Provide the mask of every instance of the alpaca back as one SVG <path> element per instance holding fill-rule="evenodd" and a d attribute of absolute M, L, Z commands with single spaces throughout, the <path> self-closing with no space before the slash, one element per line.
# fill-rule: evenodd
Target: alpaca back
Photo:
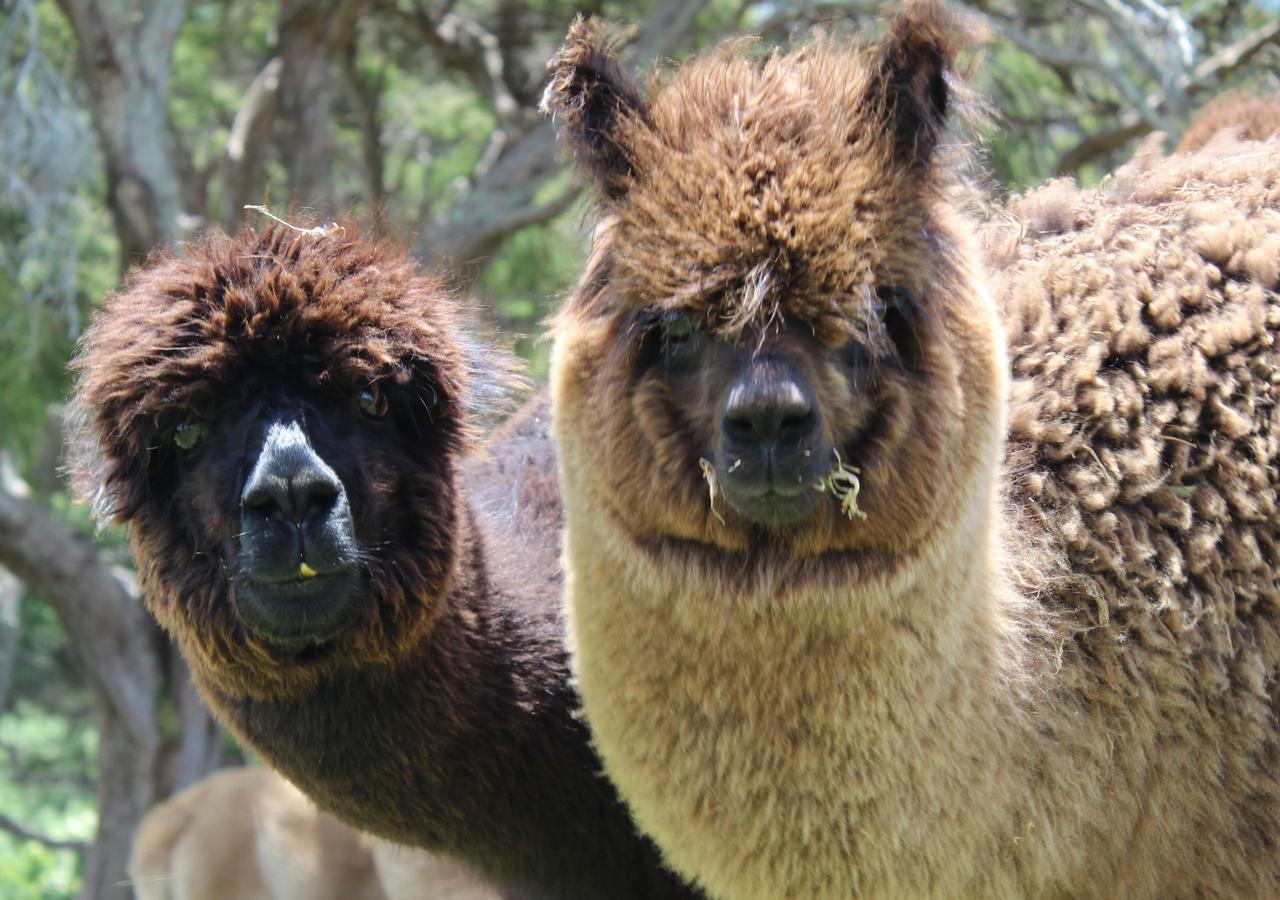
<path fill-rule="evenodd" d="M 1221 896 L 1263 896 L 1280 887 L 1274 849 L 1280 826 L 1275 692 L 1280 666 L 1280 539 L 1277 462 L 1280 453 L 1280 139 L 1267 142 L 1215 141 L 1207 151 L 1164 158 L 1154 142 L 1097 191 L 1055 181 L 1009 204 L 1010 221 L 988 223 L 983 238 L 1007 333 L 1013 375 L 1005 486 L 1021 585 L 1048 624 L 1035 635 L 1046 663 L 1044 701 L 1067 717 L 1047 717 L 1030 741 L 1079 725 L 1078 739 L 1062 738 L 1038 757 L 1065 796 L 1080 789 L 1080 772 L 1107 771 L 1104 799 L 1075 823 L 1116 894 L 1151 895 L 1178 884 Z M 1125 835 L 1126 853 L 1114 852 L 1116 835 Z"/>
<path fill-rule="evenodd" d="M 1219 132 L 1228 129 L 1240 137 L 1251 140 L 1263 140 L 1280 132 L 1280 92 L 1260 96 L 1246 93 L 1229 93 L 1216 98 L 1201 109 L 1192 119 L 1176 148 L 1177 153 L 1193 152 L 1202 148 Z"/>
<path fill-rule="evenodd" d="M 297 789 L 268 769 L 247 768 L 219 771 L 156 807 L 145 817 L 135 837 L 129 872 L 140 900 L 384 900 L 366 837 L 316 809 Z"/>

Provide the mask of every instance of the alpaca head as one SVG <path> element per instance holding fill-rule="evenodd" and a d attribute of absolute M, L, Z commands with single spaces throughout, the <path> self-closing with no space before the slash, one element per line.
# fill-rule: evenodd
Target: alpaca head
<path fill-rule="evenodd" d="M 967 239 L 946 208 L 948 115 L 962 88 L 954 73 L 955 25 L 935 3 L 910 3 L 878 47 L 856 51 L 823 37 L 790 52 L 753 59 L 739 42 L 686 64 L 648 94 L 624 76 L 598 26 L 579 21 L 553 63 L 543 106 L 559 120 L 564 141 L 597 187 L 602 214 L 589 271 L 557 323 L 557 418 L 569 491 L 581 488 L 641 541 L 671 539 L 727 549 L 778 548 L 801 554 L 908 547 L 943 516 L 952 515 L 989 471 L 1002 428 L 1004 375 L 994 310 L 971 271 Z"/>
<path fill-rule="evenodd" d="M 456 548 L 455 458 L 468 439 L 468 377 L 476 362 L 440 281 L 419 272 L 407 255 L 359 239 L 351 228 L 317 233 L 281 229 L 213 237 L 138 270 L 105 307 L 84 337 L 75 366 L 78 373 L 73 470 L 82 495 L 91 498 L 100 517 L 128 523 L 147 602 L 161 623 L 179 640 L 198 672 L 225 690 L 260 695 L 284 695 L 334 667 L 385 664 L 407 650 L 432 620 L 449 585 Z"/>

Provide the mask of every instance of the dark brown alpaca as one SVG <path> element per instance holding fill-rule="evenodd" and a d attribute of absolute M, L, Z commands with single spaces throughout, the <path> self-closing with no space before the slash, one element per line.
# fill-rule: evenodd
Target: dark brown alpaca
<path fill-rule="evenodd" d="M 551 383 L 565 507 L 567 611 L 575 674 L 605 769 L 673 866 L 720 899 L 1280 897 L 1280 141 L 1141 162 L 1095 191 L 1057 184 L 1017 205 L 987 249 L 996 277 L 983 273 L 975 226 L 954 208 L 947 125 L 956 97 L 956 22 L 935 2 L 909 2 L 880 45 L 860 50 L 829 39 L 753 57 L 738 44 L 685 64 L 644 92 L 621 73 L 598 29 L 579 23 L 556 58 L 546 101 L 599 192 L 601 215 L 587 272 L 557 321 Z"/>
<path fill-rule="evenodd" d="M 556 564 L 558 504 L 527 459 L 529 449 L 545 454 L 545 423 L 534 410 L 505 431 L 490 465 L 468 464 L 483 486 L 485 512 L 477 515 L 461 482 L 462 456 L 474 439 L 472 403 L 509 370 L 505 357 L 479 347 L 462 329 L 454 300 L 403 253 L 361 240 L 351 229 L 320 233 L 278 230 L 212 238 L 134 272 L 87 332 L 79 356 L 76 407 L 85 421 L 74 455 L 78 483 L 102 516 L 127 523 L 148 606 L 177 640 L 206 699 L 232 731 L 327 810 L 375 835 L 452 854 L 521 896 L 579 898 L 689 896 L 635 831 L 593 754 L 567 674 Z"/>

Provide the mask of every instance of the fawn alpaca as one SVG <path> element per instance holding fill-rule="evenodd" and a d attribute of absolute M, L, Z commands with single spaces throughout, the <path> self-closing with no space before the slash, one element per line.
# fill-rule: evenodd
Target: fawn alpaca
<path fill-rule="evenodd" d="M 555 61 L 545 100 L 602 206 L 587 272 L 556 323 L 552 386 L 566 520 L 566 593 L 573 666 L 605 769 L 673 867 L 719 898 L 1272 896 L 1280 889 L 1280 777 L 1275 698 L 1280 655 L 1277 514 L 1280 149 L 1273 143 L 1221 164 L 1195 156 L 1128 172 L 1109 192 L 1026 199 L 1027 228 L 988 239 L 1002 270 L 989 292 L 971 224 L 949 204 L 947 120 L 958 98 L 953 21 L 937 3 L 908 3 L 879 47 L 857 51 L 826 39 L 754 60 L 732 45 L 681 67 L 649 96 L 621 72 L 597 26 L 578 22 Z"/>

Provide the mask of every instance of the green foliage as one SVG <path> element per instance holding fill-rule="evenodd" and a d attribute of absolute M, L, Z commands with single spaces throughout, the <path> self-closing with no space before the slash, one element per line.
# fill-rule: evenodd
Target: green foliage
<path fill-rule="evenodd" d="M 517 352 L 529 362 L 531 373 L 539 382 L 546 379 L 550 353 L 550 342 L 543 335 L 545 321 L 571 286 L 583 263 L 583 223 L 586 217 L 586 201 L 582 198 L 569 212 L 548 226 L 522 229 L 511 236 L 483 275 L 480 288 L 489 297 L 500 328 Z"/>
<path fill-rule="evenodd" d="M 96 823 L 97 732 L 94 723 L 94 704 L 49 607 L 31 597 L 22 605 L 22 635 L 13 693 L 18 699 L 0 719 L 0 812 L 32 831 L 57 840 L 91 840 Z M 75 851 L 49 848 L 0 831 L 0 897 L 58 898 L 75 896 L 79 891 L 83 860 Z"/>

